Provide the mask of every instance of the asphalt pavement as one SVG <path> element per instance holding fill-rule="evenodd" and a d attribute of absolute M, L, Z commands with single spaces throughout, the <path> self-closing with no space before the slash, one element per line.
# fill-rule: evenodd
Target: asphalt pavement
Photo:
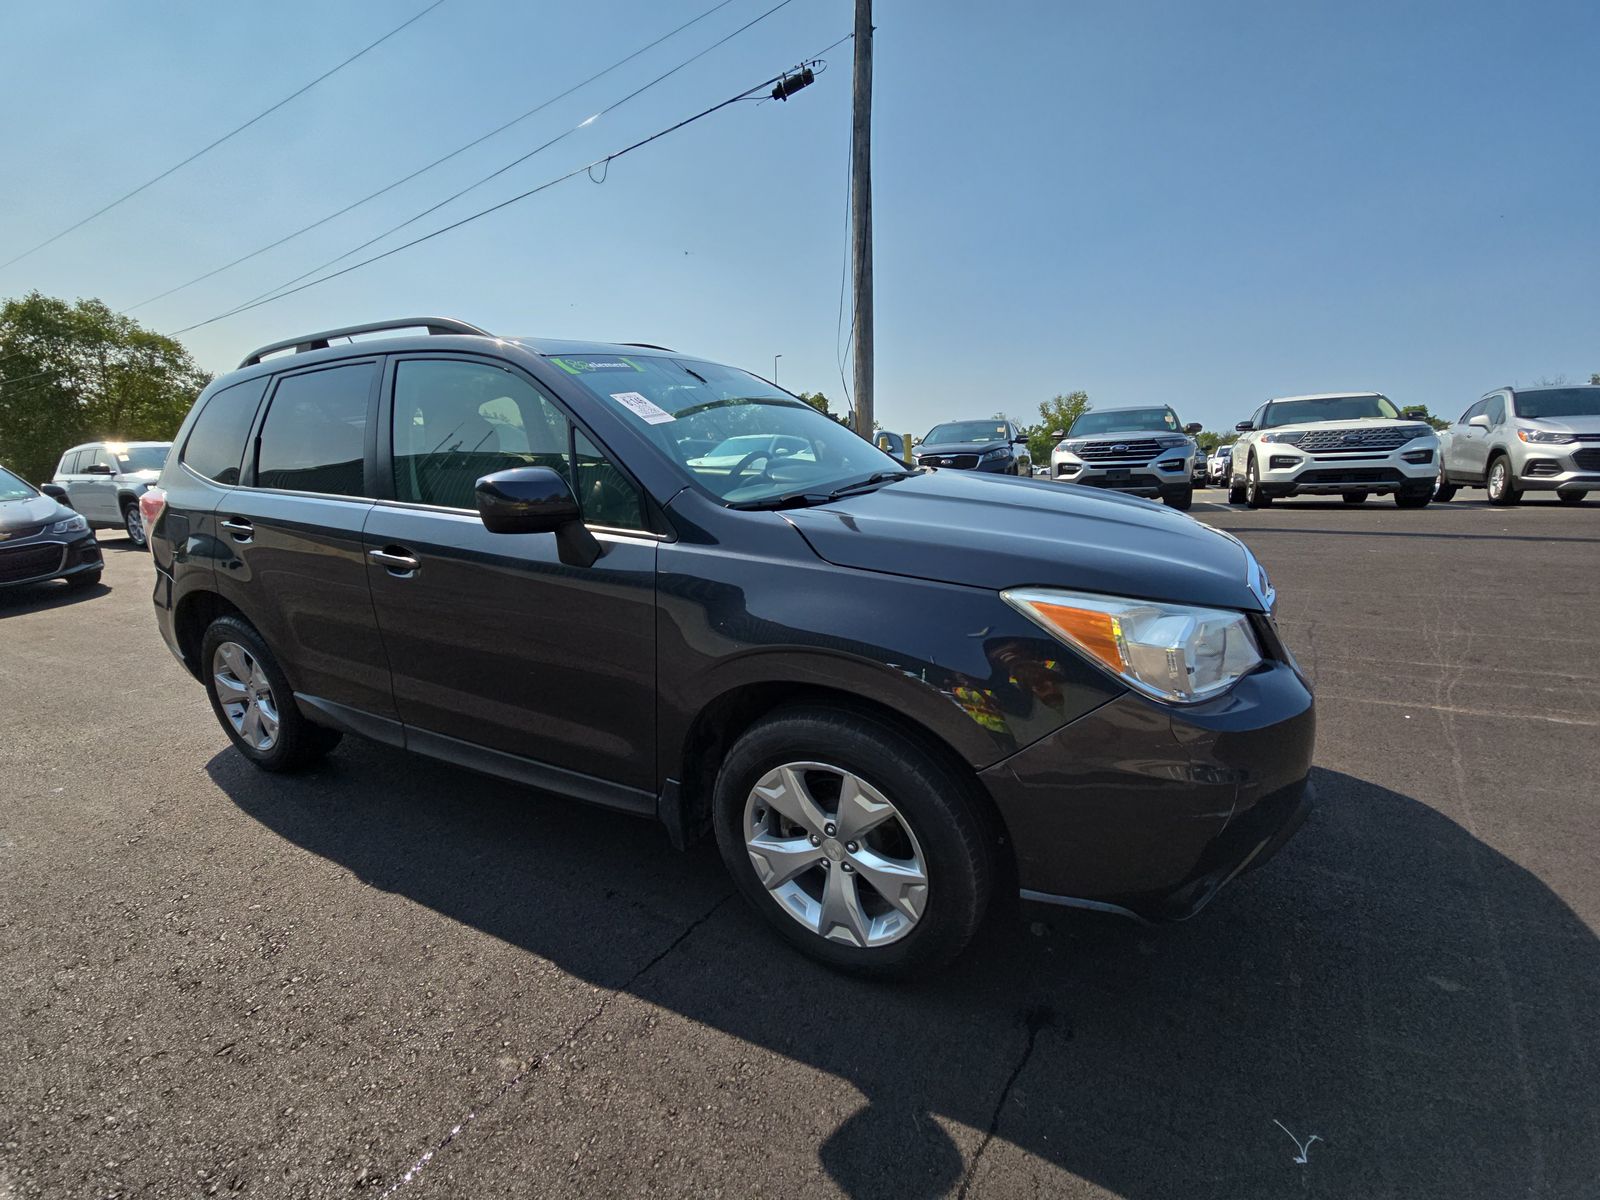
<path fill-rule="evenodd" d="M 1600 1192 L 1600 503 L 1495 509 L 1468 499 L 1415 511 L 1298 499 L 1255 512 L 1203 492 L 1193 514 L 1246 540 L 1274 576 L 1286 638 L 1318 685 L 1317 811 L 1279 857 L 1186 924 L 1152 930 L 1085 913 L 997 914 L 976 949 L 942 977 L 915 986 L 871 986 L 835 976 L 786 951 L 732 893 L 711 847 L 676 854 L 652 824 L 533 793 L 351 738 L 308 776 L 266 777 L 230 750 L 198 687 L 167 653 L 152 624 L 149 557 L 107 533 L 105 586 L 74 594 L 55 584 L 0 594 L 0 1198 L 229 1195 L 892 1197 L 1586 1197 Z"/>

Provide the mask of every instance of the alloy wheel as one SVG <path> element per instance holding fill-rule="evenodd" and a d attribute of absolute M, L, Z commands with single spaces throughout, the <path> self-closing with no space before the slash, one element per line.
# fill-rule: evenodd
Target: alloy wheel
<path fill-rule="evenodd" d="M 125 526 L 128 536 L 138 546 L 144 546 L 146 537 L 141 515 L 137 505 L 130 505 L 124 510 Z"/>
<path fill-rule="evenodd" d="M 1491 498 L 1498 500 L 1505 494 L 1507 482 L 1507 472 L 1504 460 L 1497 460 L 1490 470 L 1488 485 L 1488 491 Z"/>
<path fill-rule="evenodd" d="M 258 662 L 248 649 L 236 642 L 224 641 L 217 646 L 212 659 L 213 682 L 219 704 L 237 736 L 250 748 L 259 752 L 269 751 L 276 742 L 279 728 L 279 715 L 270 683 Z"/>
<path fill-rule="evenodd" d="M 860 947 L 877 947 L 900 940 L 914 929 L 926 910 L 929 887 L 926 860 L 914 832 L 894 804 L 869 783 L 847 769 L 820 762 L 792 762 L 771 769 L 756 782 L 745 804 L 743 830 L 747 851 L 758 878 L 774 901 L 799 923 L 827 940 Z"/>

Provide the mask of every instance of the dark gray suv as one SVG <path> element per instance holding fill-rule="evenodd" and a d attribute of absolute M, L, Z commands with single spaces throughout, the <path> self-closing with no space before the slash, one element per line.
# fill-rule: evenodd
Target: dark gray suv
<path fill-rule="evenodd" d="M 1196 912 L 1233 876 L 1268 859 L 1307 814 L 1314 720 L 1311 692 L 1276 631 L 1266 573 L 1238 540 L 1140 500 L 971 471 L 911 471 L 806 404 L 744 371 L 659 347 L 495 338 L 459 321 L 427 318 L 304 335 L 258 350 L 201 394 L 145 512 L 158 571 L 154 602 L 162 637 L 207 691 L 222 727 L 242 754 L 267 771 L 306 765 L 350 733 L 662 822 L 675 845 L 712 834 L 739 888 L 785 939 L 833 966 L 884 977 L 947 960 L 968 943 L 995 893 L 1170 919 Z M 425 333 L 334 343 L 414 327 Z"/>

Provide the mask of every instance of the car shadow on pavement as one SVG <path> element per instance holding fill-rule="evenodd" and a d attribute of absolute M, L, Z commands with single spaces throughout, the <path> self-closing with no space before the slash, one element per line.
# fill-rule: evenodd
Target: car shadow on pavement
<path fill-rule="evenodd" d="M 209 762 L 208 773 L 244 812 L 290 841 L 385 889 L 505 941 L 572 974 L 835 1077 L 855 1110 L 812 1141 L 822 1169 L 849 1196 L 915 1198 L 1007 1192 L 1031 1176 L 1035 1195 L 1074 1194 L 1073 1175 L 1123 1197 L 1579 1196 L 1599 1177 L 1600 941 L 1548 886 L 1427 804 L 1346 775 L 1318 770 L 1319 808 L 1281 855 L 1183 926 L 1149 929 L 1085 913 L 996 915 L 975 949 L 943 974 L 913 985 L 877 986 L 834 975 L 789 952 L 731 893 L 714 849 L 675 853 L 652 824 L 542 796 L 351 739 L 310 776 L 260 775 L 229 750 Z M 784 1127 L 782 1083 L 759 1078 L 784 1071 L 756 1062 L 751 1127 Z M 626 1090 L 691 1086 L 699 1063 L 669 1064 L 667 1081 L 629 1075 L 638 1057 L 616 1062 Z M 531 1077 L 524 1119 L 538 1120 L 540 1076 Z M 619 1143 L 620 1155 L 652 1132 L 635 1126 Z M 716 1053 L 717 1041 L 688 1037 L 693 1053 Z M 706 1180 L 737 1195 L 737 1180 Z"/>
<path fill-rule="evenodd" d="M 0 589 L 0 619 L 30 613 L 69 606 L 110 594 L 112 589 L 104 583 L 97 583 L 91 586 L 72 586 L 60 579 Z"/>

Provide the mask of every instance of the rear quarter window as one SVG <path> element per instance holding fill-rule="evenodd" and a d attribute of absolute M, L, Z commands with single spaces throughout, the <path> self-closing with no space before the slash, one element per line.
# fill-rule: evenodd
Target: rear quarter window
<path fill-rule="evenodd" d="M 200 413 L 183 448 L 180 461 L 197 473 L 218 483 L 231 486 L 238 484 L 249 432 L 266 387 L 266 376 L 221 389 L 211 396 Z"/>

